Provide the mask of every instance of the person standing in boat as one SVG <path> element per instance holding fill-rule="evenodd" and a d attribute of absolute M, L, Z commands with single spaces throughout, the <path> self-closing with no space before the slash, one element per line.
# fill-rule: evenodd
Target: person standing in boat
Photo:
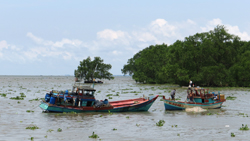
<path fill-rule="evenodd" d="M 189 83 L 189 87 L 192 87 L 192 81 L 190 79 Z"/>
<path fill-rule="evenodd" d="M 171 95 L 172 100 L 175 100 L 175 95 L 176 89 L 175 89 L 170 93 Z"/>

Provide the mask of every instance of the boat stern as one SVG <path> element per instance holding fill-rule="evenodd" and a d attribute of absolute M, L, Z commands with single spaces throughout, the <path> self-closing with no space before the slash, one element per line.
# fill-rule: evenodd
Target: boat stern
<path fill-rule="evenodd" d="M 41 100 L 41 104 L 38 106 L 44 111 L 48 111 L 48 107 L 49 107 L 48 103 L 46 103 L 42 101 Z"/>

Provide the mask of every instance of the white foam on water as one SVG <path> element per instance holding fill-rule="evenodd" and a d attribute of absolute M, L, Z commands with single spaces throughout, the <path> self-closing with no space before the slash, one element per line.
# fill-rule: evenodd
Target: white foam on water
<path fill-rule="evenodd" d="M 185 111 L 188 112 L 203 112 L 208 110 L 205 109 L 200 108 L 202 107 L 194 107 L 192 108 L 186 108 Z"/>

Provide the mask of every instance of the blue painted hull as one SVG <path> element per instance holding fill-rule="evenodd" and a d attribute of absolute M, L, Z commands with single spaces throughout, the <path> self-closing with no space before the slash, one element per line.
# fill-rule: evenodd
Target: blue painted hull
<path fill-rule="evenodd" d="M 213 103 L 202 103 L 186 102 L 174 101 L 172 100 L 164 99 L 164 102 L 165 110 L 185 110 L 187 108 L 200 107 L 204 109 L 214 109 L 221 108 L 222 105 L 224 101 L 220 101 Z"/>
<path fill-rule="evenodd" d="M 144 111 L 148 111 L 148 110 L 154 102 L 157 99 L 158 95 L 157 96 L 151 99 L 139 104 L 135 104 L 128 106 L 113 108 L 115 107 L 104 107 L 100 108 L 88 107 L 80 107 L 66 106 L 68 107 L 54 105 L 47 103 L 49 102 L 42 101 L 39 107 L 45 111 L 52 112 L 60 112 L 58 113 L 67 112 L 74 112 L 78 113 L 87 112 L 109 112 L 107 111 L 114 112 L 133 112 Z"/>

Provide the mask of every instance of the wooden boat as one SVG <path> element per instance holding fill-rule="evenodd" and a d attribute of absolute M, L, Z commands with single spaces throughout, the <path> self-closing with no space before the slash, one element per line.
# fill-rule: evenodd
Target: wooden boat
<path fill-rule="evenodd" d="M 218 94 L 212 93 L 211 95 L 208 91 L 208 89 L 202 89 L 194 88 L 196 89 L 189 88 L 187 91 L 187 100 L 183 102 L 184 101 L 177 101 L 169 99 L 166 99 L 164 95 L 163 97 L 165 109 L 166 110 L 184 110 L 187 108 L 200 107 L 204 109 L 212 109 L 221 108 L 222 105 L 226 100 L 224 96 L 224 94 L 220 94 L 218 91 Z"/>
<path fill-rule="evenodd" d="M 154 102 L 157 99 L 158 95 L 154 97 L 146 97 L 133 99 L 116 101 L 110 102 L 106 99 L 103 101 L 99 101 L 95 99 L 94 94 L 96 90 L 92 88 L 84 86 L 80 86 L 74 85 L 73 88 L 72 93 L 68 93 L 67 91 L 63 92 L 60 92 L 52 90 L 51 92 L 46 94 L 45 99 L 46 100 L 41 101 L 41 103 L 39 107 L 48 112 L 75 112 L 79 113 L 84 112 L 113 112 L 142 111 L 148 111 L 148 110 Z"/>

